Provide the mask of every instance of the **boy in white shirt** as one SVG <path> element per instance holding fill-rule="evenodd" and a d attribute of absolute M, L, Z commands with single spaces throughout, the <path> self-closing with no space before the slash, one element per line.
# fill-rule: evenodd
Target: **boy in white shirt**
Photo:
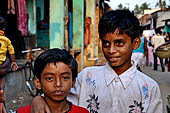
<path fill-rule="evenodd" d="M 162 113 L 162 100 L 159 87 L 157 83 L 152 79 L 143 73 L 137 70 L 135 64 L 131 60 L 132 50 L 138 48 L 140 41 L 139 35 L 140 29 L 139 21 L 130 11 L 126 10 L 113 10 L 115 11 L 110 11 L 104 14 L 100 20 L 98 29 L 99 33 L 99 36 L 102 41 L 102 46 L 103 52 L 107 62 L 104 66 L 95 66 L 86 68 L 81 71 L 77 77 L 75 87 L 71 89 L 70 95 L 68 96 L 69 100 L 75 104 L 83 107 L 88 109 L 90 113 Z M 48 106 L 43 100 L 40 96 L 33 99 L 32 106 L 32 113 L 45 113 L 45 112 L 49 113 Z"/>

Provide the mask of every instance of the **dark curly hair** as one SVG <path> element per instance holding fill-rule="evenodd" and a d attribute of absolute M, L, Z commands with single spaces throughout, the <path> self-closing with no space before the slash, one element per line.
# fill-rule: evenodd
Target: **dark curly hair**
<path fill-rule="evenodd" d="M 70 65 L 72 72 L 72 80 L 75 80 L 77 76 L 78 70 L 77 72 L 77 68 L 78 66 L 76 61 L 69 52 L 64 49 L 63 49 L 53 48 L 55 49 L 51 49 L 47 50 L 39 55 L 36 59 L 34 63 L 34 67 L 33 71 L 36 77 L 40 80 L 42 80 L 39 78 L 41 78 L 40 76 L 45 66 L 50 63 L 54 63 L 55 64 L 57 62 L 62 62 L 68 65 Z"/>
<path fill-rule="evenodd" d="M 132 13 L 128 10 L 111 10 L 113 11 L 109 11 L 102 16 L 99 22 L 98 30 L 99 32 L 99 36 L 102 40 L 103 36 L 104 36 L 108 33 L 114 33 L 116 29 L 117 30 L 119 31 L 119 34 L 127 34 L 130 38 L 131 36 L 132 41 L 139 36 L 140 32 L 140 25 L 139 21 L 133 13 Z"/>

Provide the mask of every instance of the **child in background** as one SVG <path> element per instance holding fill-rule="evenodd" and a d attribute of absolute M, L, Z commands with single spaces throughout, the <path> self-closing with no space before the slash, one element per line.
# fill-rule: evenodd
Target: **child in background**
<path fill-rule="evenodd" d="M 4 31 L 6 26 L 6 22 L 4 18 L 2 17 L 0 17 L 0 103 L 3 103 L 5 99 L 4 89 L 5 85 L 5 83 L 4 76 L 6 75 L 8 71 L 9 66 L 9 64 L 11 68 L 14 71 L 16 71 L 18 67 L 15 61 L 14 49 L 12 45 L 10 40 L 6 37 Z M 7 53 L 8 51 L 10 59 L 8 57 Z M 11 62 L 11 66 L 10 64 L 10 60 Z"/>
<path fill-rule="evenodd" d="M 77 63 L 69 52 L 65 50 L 59 49 L 49 49 L 38 56 L 35 61 L 34 66 L 34 73 L 36 77 L 35 82 L 35 84 L 38 89 L 43 91 L 44 95 L 44 99 L 47 103 L 49 107 L 49 110 L 53 113 L 89 113 L 86 109 L 73 105 L 71 102 L 67 101 L 67 96 L 69 93 L 72 86 L 73 88 L 75 81 L 76 76 L 77 78 Z M 23 107 L 18 109 L 17 112 L 18 113 L 30 113 L 30 106 L 25 106 Z"/>
<path fill-rule="evenodd" d="M 99 25 L 98 29 L 100 38 L 102 42 L 102 49 L 107 62 L 104 66 L 96 66 L 88 67 L 82 70 L 79 74 L 76 80 L 75 86 L 72 88 L 68 99 L 75 104 L 88 109 L 90 113 L 162 113 L 162 100 L 160 90 L 158 84 L 152 79 L 143 73 L 137 70 L 136 66 L 131 59 L 132 51 L 133 49 L 137 49 L 140 43 L 140 37 L 139 39 L 140 29 L 140 24 L 137 18 L 128 10 L 113 10 L 115 11 L 110 11 L 104 14 L 99 21 Z M 32 113 L 45 113 L 46 109 L 48 106 L 40 96 L 38 96 L 33 99 L 32 106 Z"/>

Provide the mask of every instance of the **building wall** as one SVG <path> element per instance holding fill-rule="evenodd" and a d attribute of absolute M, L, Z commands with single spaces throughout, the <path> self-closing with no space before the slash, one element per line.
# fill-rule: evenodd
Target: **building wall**
<path fill-rule="evenodd" d="M 37 7 L 41 8 L 40 9 L 40 20 L 43 20 L 44 18 L 44 0 L 36 0 Z"/>
<path fill-rule="evenodd" d="M 34 0 L 27 0 L 26 4 L 27 12 L 29 18 L 28 21 L 28 32 L 31 34 L 36 34 L 37 30 L 36 32 L 37 28 L 36 30 L 37 26 L 36 21 L 36 1 Z"/>
<path fill-rule="evenodd" d="M 73 49 L 81 49 L 81 44 L 82 40 L 81 42 L 82 32 L 85 32 L 83 31 L 82 30 L 82 25 L 84 25 L 84 22 L 82 22 L 82 14 L 83 16 L 82 11 L 82 0 L 73 0 Z"/>
<path fill-rule="evenodd" d="M 49 28 L 50 27 L 49 31 L 50 41 L 50 48 L 63 48 L 64 46 L 64 0 L 50 0 L 50 24 Z"/>

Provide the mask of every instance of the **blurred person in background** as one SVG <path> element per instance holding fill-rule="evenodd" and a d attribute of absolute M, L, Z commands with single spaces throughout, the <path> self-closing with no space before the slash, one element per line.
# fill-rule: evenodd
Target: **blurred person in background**
<path fill-rule="evenodd" d="M 157 57 L 158 57 L 155 52 L 156 52 L 157 47 L 165 43 L 164 37 L 160 34 L 162 34 L 161 31 L 157 30 L 156 29 L 156 34 L 152 37 L 151 42 L 153 46 L 153 50 L 154 62 L 154 69 L 152 70 L 157 70 L 158 69 L 157 66 L 157 61 L 158 63 Z M 161 64 L 162 72 L 166 71 L 165 70 L 164 63 L 163 64 L 163 59 L 159 57 L 160 63 Z"/>
<path fill-rule="evenodd" d="M 165 65 L 169 66 L 168 67 L 168 71 L 170 71 L 170 58 L 166 58 L 165 61 Z M 168 31 L 165 36 L 165 42 L 170 42 L 170 33 Z"/>

